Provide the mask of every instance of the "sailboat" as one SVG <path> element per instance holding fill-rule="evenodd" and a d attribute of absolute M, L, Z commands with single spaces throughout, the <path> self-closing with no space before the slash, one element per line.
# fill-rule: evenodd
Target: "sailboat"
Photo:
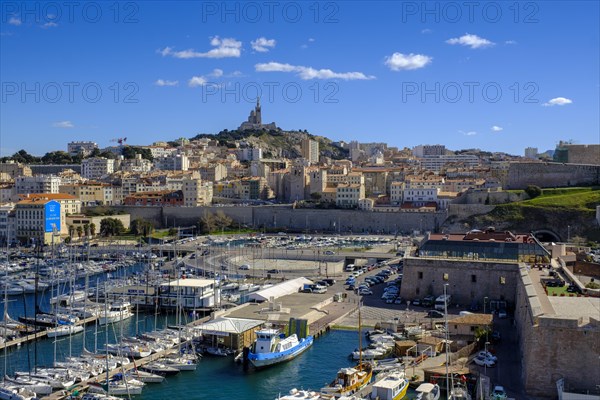
<path fill-rule="evenodd" d="M 336 397 L 348 396 L 365 387 L 371 380 L 373 374 L 372 365 L 368 362 L 362 362 L 362 355 L 359 359 L 359 363 L 354 367 L 350 367 L 342 368 L 338 371 L 336 379 L 327 386 L 321 389 L 324 394 Z M 359 299 L 358 317 L 359 325 L 359 349 L 362 348 L 361 320 L 361 309 L 362 299 Z"/>
<path fill-rule="evenodd" d="M 449 334 L 448 325 L 448 320 L 447 303 L 446 301 L 444 307 L 445 329 L 445 337 L 446 341 L 445 345 L 446 361 L 446 384 L 448 388 L 448 380 L 450 383 L 450 388 L 448 395 L 448 400 L 471 400 L 471 396 L 466 386 L 463 381 L 455 383 L 452 374 L 449 380 L 448 366 L 449 368 L 448 351 Z M 444 286 L 444 296 L 446 296 L 446 291 L 447 283 Z"/>

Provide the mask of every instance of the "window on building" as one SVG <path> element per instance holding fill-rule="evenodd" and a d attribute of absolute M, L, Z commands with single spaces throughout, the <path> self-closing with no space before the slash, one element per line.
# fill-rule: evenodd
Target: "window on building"
<path fill-rule="evenodd" d="M 444 273 L 443 275 L 443 279 L 444 281 L 448 281 L 449 279 L 449 275 L 448 273 Z"/>
<path fill-rule="evenodd" d="M 476 275 L 471 275 L 471 282 L 473 283 L 477 282 Z"/>
<path fill-rule="evenodd" d="M 423 272 L 421 271 L 419 272 L 418 273 L 418 279 L 423 279 Z"/>
<path fill-rule="evenodd" d="M 502 285 L 504 285 L 506 282 L 505 277 L 501 276 L 499 279 L 499 283 Z"/>
<path fill-rule="evenodd" d="M 415 292 L 417 296 L 418 295 L 420 294 L 420 289 L 421 288 L 417 287 Z"/>
<path fill-rule="evenodd" d="M 471 332 L 474 332 L 476 328 L 475 326 L 471 326 L 470 329 Z"/>

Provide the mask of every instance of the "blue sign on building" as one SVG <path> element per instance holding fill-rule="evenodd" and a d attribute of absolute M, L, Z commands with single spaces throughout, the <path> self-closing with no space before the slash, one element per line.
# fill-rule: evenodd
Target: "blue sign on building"
<path fill-rule="evenodd" d="M 55 200 L 50 201 L 44 206 L 45 210 L 45 232 L 53 232 L 54 227 L 58 233 L 61 229 L 61 222 L 60 203 Z"/>

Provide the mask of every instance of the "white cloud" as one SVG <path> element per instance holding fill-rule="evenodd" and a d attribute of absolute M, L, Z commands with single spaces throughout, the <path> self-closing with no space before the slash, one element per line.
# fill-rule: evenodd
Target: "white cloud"
<path fill-rule="evenodd" d="M 55 27 L 59 26 L 58 25 L 57 23 L 51 21 L 42 25 L 41 28 L 45 29 Z"/>
<path fill-rule="evenodd" d="M 504 42 L 507 45 L 513 45 L 517 44 L 517 42 L 513 40 L 508 40 Z"/>
<path fill-rule="evenodd" d="M 177 51 L 170 47 L 167 47 L 157 52 L 163 56 L 170 56 L 181 59 L 202 58 L 222 58 L 233 57 L 237 58 L 240 57 L 241 53 L 242 42 L 232 38 L 221 38 L 217 36 L 211 38 L 210 45 L 216 47 L 206 52 L 198 52 L 192 49 Z"/>
<path fill-rule="evenodd" d="M 492 46 L 495 44 L 489 40 L 480 37 L 476 35 L 468 34 L 468 33 L 458 38 L 452 38 L 447 40 L 446 43 L 453 45 L 460 45 L 467 46 L 473 49 L 483 48 Z"/>
<path fill-rule="evenodd" d="M 499 132 L 503 130 L 503 128 L 499 126 L 495 125 L 491 127 L 491 130 L 494 132 Z"/>
<path fill-rule="evenodd" d="M 309 38 L 308 40 L 309 42 L 313 42 L 316 40 L 313 38 Z"/>
<path fill-rule="evenodd" d="M 258 72 L 289 72 L 296 73 L 302 80 L 321 79 L 331 79 L 354 80 L 366 80 L 375 79 L 375 77 L 370 75 L 366 75 L 361 72 L 349 72 L 341 73 L 335 72 L 329 69 L 315 69 L 311 67 L 293 65 L 275 62 L 256 64 L 254 69 Z"/>
<path fill-rule="evenodd" d="M 556 106 L 554 105 L 562 106 L 573 103 L 572 102 L 572 100 L 564 97 L 558 97 L 550 100 L 546 103 L 543 104 L 543 106 Z"/>
<path fill-rule="evenodd" d="M 22 25 L 22 21 L 18 18 L 13 16 L 8 20 L 8 24 L 16 26 L 18 26 Z"/>
<path fill-rule="evenodd" d="M 429 34 L 433 32 L 431 29 L 427 28 L 426 29 L 422 29 L 421 32 L 423 34 Z"/>
<path fill-rule="evenodd" d="M 251 41 L 251 45 L 254 50 L 260 52 L 267 52 L 271 49 L 275 47 L 276 43 L 276 39 L 266 39 L 265 37 L 261 37 L 253 41 Z"/>
<path fill-rule="evenodd" d="M 193 87 L 204 86 L 208 82 L 205 77 L 201 76 L 194 76 L 188 81 L 188 85 L 189 87 Z"/>
<path fill-rule="evenodd" d="M 411 53 L 407 55 L 397 52 L 386 58 L 385 63 L 387 67 L 394 71 L 405 70 L 413 70 L 422 68 L 431 63 L 432 57 L 420 54 L 415 54 Z"/>
<path fill-rule="evenodd" d="M 61 121 L 53 123 L 52 125 L 54 128 L 58 128 L 67 129 L 74 128 L 74 124 L 70 121 L 66 120 L 67 121 Z"/>
<path fill-rule="evenodd" d="M 172 81 L 160 79 L 159 79 L 155 81 L 155 85 L 158 86 L 162 87 L 167 86 L 178 86 L 179 81 Z"/>
<path fill-rule="evenodd" d="M 219 69 L 213 69 L 213 71 L 209 74 L 208 75 L 212 77 L 219 77 L 223 76 L 223 70 Z"/>
<path fill-rule="evenodd" d="M 458 132 L 466 136 L 472 136 L 477 135 L 477 132 L 475 131 L 470 131 L 464 132 L 466 131 L 459 130 Z"/>

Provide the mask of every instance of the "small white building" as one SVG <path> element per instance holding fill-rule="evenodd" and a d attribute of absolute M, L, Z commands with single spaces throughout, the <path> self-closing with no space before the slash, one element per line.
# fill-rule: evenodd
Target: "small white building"
<path fill-rule="evenodd" d="M 282 297 L 286 295 L 297 293 L 303 288 L 305 284 L 312 284 L 313 282 L 305 278 L 301 277 L 295 279 L 289 280 L 249 294 L 249 301 L 260 302 L 268 301 Z"/>
<path fill-rule="evenodd" d="M 208 308 L 214 307 L 216 303 L 215 299 L 220 298 L 220 290 L 216 288 L 213 280 L 207 279 L 185 279 L 184 278 L 161 284 L 160 289 L 159 296 L 162 307 L 171 308 L 175 308 L 178 304 L 182 307 L 187 309 Z"/>

